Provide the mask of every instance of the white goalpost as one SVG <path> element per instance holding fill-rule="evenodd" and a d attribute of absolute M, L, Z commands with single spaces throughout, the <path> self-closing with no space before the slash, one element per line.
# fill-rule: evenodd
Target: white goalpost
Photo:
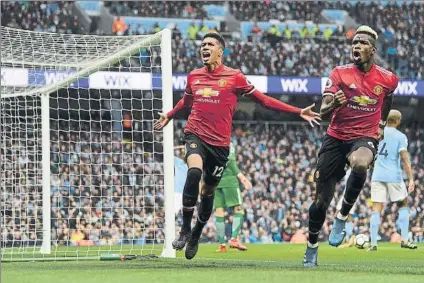
<path fill-rule="evenodd" d="M 153 121 L 159 112 L 168 111 L 173 107 L 171 33 L 169 28 L 148 36 L 105 36 L 44 33 L 1 27 L 1 112 L 0 116 L 1 200 L 1 261 L 38 260 L 67 260 L 97 258 L 102 254 L 176 256 L 171 244 L 175 236 L 173 126 L 171 122 L 162 132 L 153 131 Z"/>

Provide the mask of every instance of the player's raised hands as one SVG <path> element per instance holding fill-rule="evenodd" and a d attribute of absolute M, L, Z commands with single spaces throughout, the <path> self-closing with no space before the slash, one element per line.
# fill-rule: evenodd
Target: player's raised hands
<path fill-rule="evenodd" d="M 304 120 L 308 121 L 311 126 L 314 127 L 314 123 L 318 125 L 320 125 L 319 121 L 321 121 L 322 120 L 319 113 L 314 112 L 311 108 L 315 107 L 315 103 L 303 109 L 302 108 L 300 115 Z"/>
<path fill-rule="evenodd" d="M 347 100 L 346 99 L 344 92 L 341 90 L 339 90 L 339 92 L 338 90 L 334 96 L 334 105 L 335 107 L 339 107 L 344 104 L 345 104 Z"/>
<path fill-rule="evenodd" d="M 170 121 L 172 119 L 168 118 L 165 114 L 159 112 L 160 117 L 158 121 L 157 119 L 154 124 L 154 129 L 156 130 L 160 130 L 166 126 Z"/>

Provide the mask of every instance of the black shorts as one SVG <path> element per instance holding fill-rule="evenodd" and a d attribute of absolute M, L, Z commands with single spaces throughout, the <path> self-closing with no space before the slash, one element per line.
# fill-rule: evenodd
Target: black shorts
<path fill-rule="evenodd" d="M 185 156 L 186 162 L 188 157 L 192 154 L 198 154 L 202 157 L 203 163 L 203 179 L 204 183 L 211 186 L 216 185 L 220 182 L 222 175 L 227 165 L 229 155 L 230 151 L 229 146 L 214 146 L 202 141 L 199 137 L 194 134 L 190 133 L 185 133 L 184 137 L 186 150 L 186 154 Z"/>
<path fill-rule="evenodd" d="M 345 165 L 348 164 L 348 158 L 352 152 L 356 151 L 359 147 L 366 147 L 370 149 L 375 157 L 377 152 L 378 144 L 377 140 L 372 138 L 363 138 L 345 141 L 326 135 L 325 134 L 318 156 L 317 168 L 314 175 L 315 182 L 321 181 L 325 181 L 328 177 L 333 176 L 339 181 L 345 176 Z"/>

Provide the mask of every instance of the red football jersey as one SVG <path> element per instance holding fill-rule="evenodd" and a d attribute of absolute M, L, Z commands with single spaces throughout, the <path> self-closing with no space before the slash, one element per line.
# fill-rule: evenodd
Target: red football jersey
<path fill-rule="evenodd" d="M 324 90 L 324 96 L 329 93 L 334 94 L 341 89 L 344 92 L 347 102 L 333 112 L 330 125 L 327 131 L 328 135 L 343 140 L 350 140 L 365 137 L 378 138 L 378 125 L 381 118 L 383 101 L 386 96 L 391 95 L 397 87 L 398 83 L 398 77 L 394 74 L 383 68 L 374 64 L 369 72 L 364 72 L 359 69 L 353 64 L 335 67 L 330 75 Z"/>
<path fill-rule="evenodd" d="M 231 134 L 233 113 L 235 113 L 239 95 L 251 94 L 255 89 L 250 83 L 240 70 L 230 68 L 222 64 L 216 69 L 210 72 L 205 67 L 191 71 L 187 78 L 187 86 L 185 91 L 185 95 L 193 95 L 192 109 L 185 128 L 185 132 L 193 133 L 206 143 L 217 146 L 229 146 Z"/>

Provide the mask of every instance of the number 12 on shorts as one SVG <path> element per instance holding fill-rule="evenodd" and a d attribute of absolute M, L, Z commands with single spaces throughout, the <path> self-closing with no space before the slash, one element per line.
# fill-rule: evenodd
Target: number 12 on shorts
<path fill-rule="evenodd" d="M 212 174 L 213 176 L 217 177 L 221 177 L 224 170 L 224 167 L 216 166 L 215 167 L 215 168 Z"/>

